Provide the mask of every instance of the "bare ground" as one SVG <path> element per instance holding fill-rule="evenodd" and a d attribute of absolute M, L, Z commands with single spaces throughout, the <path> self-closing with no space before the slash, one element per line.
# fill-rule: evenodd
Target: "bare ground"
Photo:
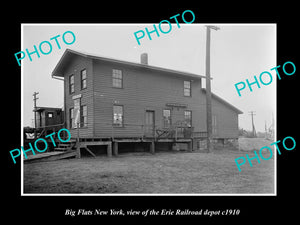
<path fill-rule="evenodd" d="M 245 152 L 224 150 L 219 150 L 211 153 L 191 152 L 193 153 L 172 151 L 166 152 L 160 152 L 153 155 L 145 152 L 139 153 L 130 153 L 122 154 L 117 157 L 108 158 L 104 156 L 99 156 L 95 158 L 89 157 L 78 159 L 61 160 L 50 162 L 39 162 L 28 164 L 24 164 L 24 194 L 29 193 L 142 193 L 184 193 L 205 194 L 216 193 L 220 194 L 225 193 L 237 194 L 242 193 L 257 193 L 270 194 L 274 193 L 274 159 L 263 161 L 259 164 L 253 161 L 253 168 L 247 163 L 242 166 L 242 171 L 239 172 L 235 163 L 234 159 L 241 156 L 245 156 Z"/>

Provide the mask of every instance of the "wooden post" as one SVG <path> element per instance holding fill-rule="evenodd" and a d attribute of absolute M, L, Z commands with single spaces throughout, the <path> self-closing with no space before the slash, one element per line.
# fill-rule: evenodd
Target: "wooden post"
<path fill-rule="evenodd" d="M 212 117 L 211 88 L 210 66 L 210 45 L 211 33 L 211 29 L 218 30 L 221 28 L 214 26 L 206 26 L 206 103 L 207 119 L 207 149 L 209 153 L 212 149 L 213 151 L 212 136 Z"/>
<path fill-rule="evenodd" d="M 118 142 L 114 141 L 116 142 L 113 142 L 113 155 L 116 156 L 118 155 Z"/>
<path fill-rule="evenodd" d="M 77 158 L 81 158 L 80 147 L 79 132 L 79 123 L 77 123 L 77 147 L 76 145 Z"/>
<path fill-rule="evenodd" d="M 155 154 L 155 143 L 153 140 L 150 144 L 150 150 L 151 154 Z"/>
<path fill-rule="evenodd" d="M 112 145 L 110 141 L 107 145 L 107 155 L 108 157 L 112 157 Z"/>
<path fill-rule="evenodd" d="M 111 132 L 112 130 L 112 139 L 114 142 L 114 125 L 112 124 L 111 128 L 112 128 Z"/>
<path fill-rule="evenodd" d="M 206 107 L 207 119 L 206 117 L 207 123 L 207 149 L 209 153 L 211 150 L 212 126 L 212 115 L 211 98 L 211 94 L 210 67 L 210 27 L 206 27 L 206 35 L 207 33 L 206 40 Z"/>
<path fill-rule="evenodd" d="M 34 129 L 35 127 L 34 132 L 34 137 L 36 140 L 37 136 L 37 132 L 36 128 L 37 130 L 37 126 L 36 111 L 37 107 L 36 106 L 36 100 L 40 98 L 38 98 L 35 96 L 39 94 L 39 92 L 34 92 L 33 97 L 34 95 Z M 41 126 L 41 125 L 42 124 L 38 125 Z"/>
<path fill-rule="evenodd" d="M 188 152 L 192 152 L 192 139 L 191 141 L 187 143 L 188 147 Z"/>

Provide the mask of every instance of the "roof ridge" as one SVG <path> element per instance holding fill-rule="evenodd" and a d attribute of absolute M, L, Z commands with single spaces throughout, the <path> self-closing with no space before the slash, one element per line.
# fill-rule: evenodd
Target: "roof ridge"
<path fill-rule="evenodd" d="M 63 59 L 67 54 L 69 52 L 71 53 L 80 55 L 84 57 L 88 57 L 97 59 L 102 60 L 114 62 L 121 63 L 129 65 L 141 67 L 150 69 L 159 70 L 164 72 L 175 73 L 192 77 L 197 78 L 206 78 L 205 76 L 189 72 L 176 70 L 172 69 L 155 66 L 147 64 L 143 64 L 135 62 L 122 60 L 114 58 L 109 58 L 104 56 L 100 56 L 96 54 L 92 54 L 85 52 L 71 49 L 67 48 L 63 54 L 55 68 L 52 73 L 52 76 L 58 76 L 60 75 L 55 75 L 55 73 L 61 63 L 62 63 Z"/>

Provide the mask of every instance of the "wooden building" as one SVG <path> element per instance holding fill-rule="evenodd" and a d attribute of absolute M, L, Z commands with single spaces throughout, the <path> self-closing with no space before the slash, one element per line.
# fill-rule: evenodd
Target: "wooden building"
<path fill-rule="evenodd" d="M 33 110 L 35 112 L 36 116 L 36 127 L 39 132 L 43 132 L 44 136 L 51 133 L 56 132 L 62 128 L 63 127 L 64 119 L 64 113 L 61 108 L 45 107 L 35 107 L 37 108 Z"/>
<path fill-rule="evenodd" d="M 52 77 L 64 81 L 64 92 L 65 126 L 70 130 L 72 137 L 77 137 L 78 133 L 81 141 L 110 141 L 115 142 L 128 141 L 175 142 L 182 142 L 190 144 L 192 139 L 206 137 L 206 106 L 205 91 L 202 87 L 202 81 L 205 76 L 148 65 L 148 54 L 141 54 L 141 63 L 136 63 L 101 57 L 67 49 L 52 72 Z M 238 115 L 242 112 L 221 98 L 213 94 L 212 99 L 213 127 L 213 134 L 215 138 L 223 139 L 227 138 L 238 139 Z M 76 128 L 79 124 L 79 132 Z"/>

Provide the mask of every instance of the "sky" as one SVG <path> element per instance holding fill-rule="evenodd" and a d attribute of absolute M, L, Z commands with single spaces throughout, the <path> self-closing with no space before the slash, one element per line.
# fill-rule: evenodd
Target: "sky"
<path fill-rule="evenodd" d="M 22 116 L 23 126 L 33 126 L 33 92 L 39 92 L 37 106 L 50 107 L 63 107 L 63 81 L 52 79 L 51 74 L 66 48 L 110 58 L 139 63 L 141 54 L 147 52 L 149 65 L 198 74 L 205 75 L 206 31 L 205 24 L 181 24 L 179 29 L 176 24 L 172 24 L 172 30 L 166 34 L 160 33 L 159 38 L 154 32 L 151 36 L 152 40 L 148 39 L 147 34 L 138 44 L 133 33 L 146 28 L 152 31 L 154 23 L 158 26 L 156 21 L 152 24 L 22 24 L 21 51 L 26 49 L 30 52 L 34 50 L 34 44 L 38 47 L 41 42 L 48 41 L 52 44 L 52 52 L 47 55 L 40 54 L 40 59 L 33 53 L 31 62 L 27 56 L 23 59 L 21 68 L 22 74 Z M 211 30 L 211 62 L 212 92 L 222 98 L 242 111 L 244 113 L 239 115 L 239 127 L 248 130 L 252 130 L 251 118 L 248 111 L 255 111 L 254 120 L 256 131 L 264 132 L 266 123 L 270 127 L 273 113 L 276 121 L 276 77 L 275 72 L 269 70 L 276 66 L 276 24 L 208 24 L 220 26 L 220 31 Z M 253 85 L 253 93 L 247 88 L 241 92 L 242 96 L 238 96 L 234 85 L 239 82 L 254 81 L 254 76 L 258 77 L 264 71 L 268 71 L 274 76 L 271 85 L 261 85 L 260 89 Z M 67 31 L 72 31 L 75 35 L 76 39 L 74 43 L 70 45 L 65 44 L 60 37 Z M 61 49 L 57 48 L 54 40 L 50 41 L 50 38 L 60 35 L 58 39 Z M 47 51 L 46 44 L 43 50 Z M 201 87 L 205 87 L 205 81 Z M 267 77 L 262 80 L 268 81 Z M 162 29 L 167 30 L 168 26 Z"/>

